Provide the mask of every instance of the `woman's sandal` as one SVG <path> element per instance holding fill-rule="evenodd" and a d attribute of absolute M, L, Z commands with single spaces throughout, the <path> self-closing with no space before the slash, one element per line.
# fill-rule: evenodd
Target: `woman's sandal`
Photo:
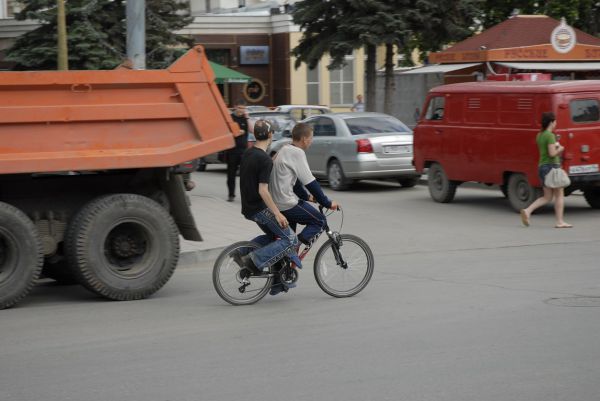
<path fill-rule="evenodd" d="M 520 209 L 520 214 L 521 220 L 523 225 L 527 227 L 529 226 L 529 219 L 524 209 L 522 209 L 521 211 Z"/>

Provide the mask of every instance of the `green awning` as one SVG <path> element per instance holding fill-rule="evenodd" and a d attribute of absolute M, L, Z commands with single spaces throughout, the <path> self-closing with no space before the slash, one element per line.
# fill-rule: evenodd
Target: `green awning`
<path fill-rule="evenodd" d="M 252 78 L 248 76 L 237 71 L 231 69 L 219 64 L 209 61 L 215 75 L 215 83 L 219 84 L 230 83 L 246 83 L 251 82 Z"/>

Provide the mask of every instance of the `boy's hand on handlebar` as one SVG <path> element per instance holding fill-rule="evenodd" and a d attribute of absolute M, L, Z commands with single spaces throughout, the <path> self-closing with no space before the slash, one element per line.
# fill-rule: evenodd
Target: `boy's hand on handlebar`
<path fill-rule="evenodd" d="M 340 206 L 337 202 L 333 201 L 332 200 L 330 208 L 328 209 L 335 210 L 340 210 Z"/>

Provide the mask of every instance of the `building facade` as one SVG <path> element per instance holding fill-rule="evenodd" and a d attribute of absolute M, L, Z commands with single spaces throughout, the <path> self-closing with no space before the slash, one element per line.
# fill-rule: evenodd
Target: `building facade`
<path fill-rule="evenodd" d="M 301 38 L 300 28 L 293 23 L 291 15 L 296 0 L 190 0 L 190 12 L 194 20 L 179 33 L 192 37 L 195 43 L 205 46 L 209 59 L 252 77 L 253 81 L 247 84 L 223 84 L 220 88 L 227 103 L 231 105 L 242 99 L 249 104 L 272 106 L 283 104 L 315 104 L 326 105 L 336 110 L 349 110 L 358 94 L 364 94 L 365 55 L 360 49 L 347 57 L 347 64 L 343 69 L 329 71 L 326 67 L 329 62 L 325 57 L 315 70 L 308 70 L 303 63 L 297 70 L 294 66 L 295 60 L 290 54 Z M 9 47 L 18 36 L 38 26 L 34 21 L 17 21 L 12 17 L 20 10 L 19 1 L 0 0 L 0 60 L 3 58 L 2 51 Z M 10 67 L 0 62 L 0 69 Z"/>

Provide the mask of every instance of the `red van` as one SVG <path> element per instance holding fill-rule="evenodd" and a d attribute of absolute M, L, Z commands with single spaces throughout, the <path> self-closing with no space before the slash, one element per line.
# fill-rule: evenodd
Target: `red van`
<path fill-rule="evenodd" d="M 430 90 L 414 134 L 414 163 L 418 173 L 428 169 L 428 183 L 430 195 L 435 201 L 447 203 L 453 200 L 457 188 L 462 182 L 472 181 L 499 186 L 516 211 L 526 207 L 541 195 L 541 184 L 537 171 L 539 156 L 535 138 L 541 127 L 541 113 L 549 111 L 554 112 L 558 121 L 555 132 L 565 149 L 562 165 L 569 175 L 573 184 L 564 191 L 567 195 L 576 190 L 582 190 L 589 205 L 600 209 L 600 81 L 583 81 L 483 82 L 463 83 L 439 86 Z"/>

